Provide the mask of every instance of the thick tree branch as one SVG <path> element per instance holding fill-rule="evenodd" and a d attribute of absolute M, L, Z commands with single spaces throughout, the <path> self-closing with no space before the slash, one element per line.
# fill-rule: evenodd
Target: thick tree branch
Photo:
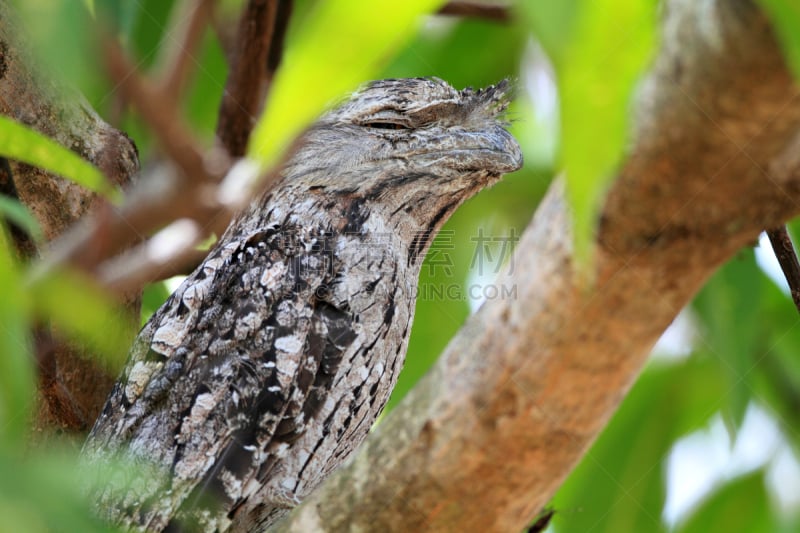
<path fill-rule="evenodd" d="M 33 67 L 35 63 L 19 30 L 19 23 L 6 2 L 0 2 L 0 113 L 19 121 L 74 151 L 95 165 L 115 183 L 126 186 L 138 169 L 138 156 L 135 147 L 129 138 L 102 121 L 83 97 L 70 88 L 37 72 Z M 41 224 L 45 238 L 50 241 L 84 215 L 97 199 L 92 193 L 69 181 L 29 166 L 12 162 L 12 171 L 19 197 L 33 212 Z"/>
<path fill-rule="evenodd" d="M 72 89 L 37 71 L 18 21 L 7 2 L 0 2 L 0 113 L 16 120 L 53 139 L 95 165 L 115 183 L 127 186 L 138 169 L 138 154 L 130 139 L 104 122 L 84 99 Z M 43 325 L 37 329 L 36 339 L 41 373 L 40 407 L 35 430 L 53 426 L 68 429 L 79 429 L 92 420 L 99 411 L 112 384 L 114 372 L 87 358 L 77 348 L 63 344 Z M 59 237 L 89 211 L 105 205 L 104 201 L 89 191 L 65 179 L 26 164 L 9 161 L 11 181 L 6 181 L 3 186 L 6 192 L 13 191 L 35 216 L 42 228 L 45 240 L 50 241 Z M 138 293 L 129 293 L 126 299 L 132 312 L 138 315 Z M 24 255 L 31 257 L 41 252 L 29 239 L 25 246 Z"/>
<path fill-rule="evenodd" d="M 684 0 L 666 2 L 661 52 L 639 96 L 637 120 L 631 151 L 606 202 L 596 248 L 594 285 L 587 290 L 573 265 L 568 211 L 560 181 L 555 183 L 523 236 L 514 259 L 514 273 L 498 282 L 516 289 L 515 299 L 490 301 L 471 317 L 428 375 L 370 437 L 351 464 L 333 476 L 277 529 L 284 531 L 416 531 L 520 531 L 548 501 L 604 425 L 632 383 L 657 338 L 715 269 L 766 227 L 774 227 L 800 212 L 800 99 L 769 26 L 750 0 L 720 0 L 711 4 Z"/>

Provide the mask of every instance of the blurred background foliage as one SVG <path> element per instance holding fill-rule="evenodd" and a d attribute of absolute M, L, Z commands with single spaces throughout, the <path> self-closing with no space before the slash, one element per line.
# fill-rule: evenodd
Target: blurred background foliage
<path fill-rule="evenodd" d="M 655 348 L 652 359 L 601 436 L 552 501 L 553 516 L 548 532 L 731 532 L 800 531 L 800 320 L 768 250 L 761 246 L 745 251 L 719 270 Z M 482 297 L 496 295 L 491 282 L 499 269 L 513 268 L 503 247 L 520 235 L 555 174 L 566 168 L 580 247 L 587 251 L 597 207 L 623 153 L 631 92 L 657 46 L 657 3 L 653 0 L 518 1 L 510 23 L 437 16 L 421 19 L 417 33 L 366 60 L 369 46 L 340 30 L 349 13 L 340 11 L 337 20 L 318 21 L 356 52 L 346 60 L 360 64 L 348 74 L 381 77 L 437 76 L 456 86 L 483 87 L 509 77 L 517 83 L 519 95 L 509 110 L 510 128 L 522 145 L 526 167 L 465 204 L 446 225 L 423 266 L 416 315 L 407 361 L 388 408 L 393 408 L 434 361 Z M 47 291 L 30 289 L 25 266 L 16 261 L 0 231 L 0 490 L 0 531 L 106 531 L 92 518 L 77 489 L 86 474 L 74 471 L 74 449 L 25 451 L 34 384 L 30 330 L 36 320 L 48 319 L 101 354 L 120 349 L 99 324 L 109 304 L 72 278 L 51 279 Z M 141 70 L 157 73 L 172 36 L 168 34 L 175 0 L 15 0 L 44 69 L 76 86 L 101 115 L 134 138 L 145 167 L 161 155 L 142 119 L 124 105 L 103 72 L 96 41 L 98 20 L 110 20 Z M 197 138 L 211 145 L 228 65 L 219 35 L 210 27 L 194 57 L 197 66 L 181 106 Z M 303 26 L 320 13 L 314 0 L 297 0 L 286 46 L 303 48 Z M 799 57 L 791 41 L 800 29 L 790 2 L 763 1 L 778 18 L 791 58 Z M 165 300 L 178 281 L 173 279 L 146 287 L 142 312 L 143 322 Z M 3 198 L 0 215 L 34 224 L 20 207 Z M 221 20 L 234 21 L 243 0 L 220 1 Z M 399 41 L 408 28 L 384 19 L 380 29 Z M 71 313 L 58 312 L 62 301 L 74 302 Z M 365 9 L 366 2 L 341 5 Z M 29 152 L 42 149 L 33 139 Z M 345 80 L 338 92 L 358 80 Z M 297 90 L 289 80 L 283 91 Z"/>

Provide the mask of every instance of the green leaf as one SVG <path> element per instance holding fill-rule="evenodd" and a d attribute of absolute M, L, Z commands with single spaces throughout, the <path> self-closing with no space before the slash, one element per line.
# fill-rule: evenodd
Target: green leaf
<path fill-rule="evenodd" d="M 77 531 L 91 533 L 116 531 L 116 529 L 102 523 L 93 513 L 84 481 L 87 476 L 86 465 L 79 472 L 76 458 L 64 455 L 56 450 L 50 450 L 20 459 L 15 453 L 0 449 L 0 499 L 0 532 L 32 532 Z"/>
<path fill-rule="evenodd" d="M 800 4 L 795 0 L 758 0 L 759 4 L 767 15 L 775 29 L 790 67 L 796 78 L 800 78 Z"/>
<path fill-rule="evenodd" d="M 170 295 L 170 292 L 164 282 L 157 282 L 145 286 L 142 295 L 142 301 L 140 315 L 140 323 L 143 327 L 151 316 L 157 311 Z"/>
<path fill-rule="evenodd" d="M 199 65 L 202 65 L 193 76 L 192 84 L 184 98 L 193 132 L 199 138 L 213 144 L 219 109 L 217 104 L 210 105 L 211 102 L 216 103 L 221 101 L 228 72 L 228 65 L 216 35 L 208 30 L 195 54 Z"/>
<path fill-rule="evenodd" d="M 444 24 L 452 24 L 443 36 L 440 31 L 433 30 L 423 31 L 379 73 L 379 77 L 394 78 L 425 76 L 435 76 L 446 80 L 456 88 L 469 86 L 482 87 L 493 84 L 504 78 L 515 76 L 519 67 L 521 54 L 530 37 L 528 31 L 519 24 L 499 24 L 481 20 L 448 18 Z"/>
<path fill-rule="evenodd" d="M 0 116 L 0 156 L 26 163 L 60 175 L 73 181 L 80 185 L 113 199 L 119 199 L 120 191 L 113 187 L 100 171 L 76 154 L 37 132 L 4 116 Z"/>
<path fill-rule="evenodd" d="M 276 74 L 264 114 L 255 127 L 249 146 L 249 155 L 265 167 L 272 165 L 287 148 L 290 142 L 324 110 L 344 94 L 372 77 L 386 58 L 415 32 L 420 16 L 433 10 L 443 4 L 443 0 L 408 0 L 390 3 L 367 0 L 332 0 L 315 4 L 287 48 L 281 66 Z"/>
<path fill-rule="evenodd" d="M 653 0 L 577 0 L 555 7 L 559 3 L 537 0 L 522 3 L 545 49 L 553 61 L 557 73 L 560 97 L 562 142 L 561 165 L 566 175 L 566 190 L 572 213 L 576 259 L 583 265 L 590 257 L 592 238 L 602 200 L 614 176 L 621 158 L 627 137 L 630 99 L 635 85 L 649 61 L 654 46 L 657 3 Z"/>
<path fill-rule="evenodd" d="M 23 290 L 19 271 L 11 252 L 11 244 L 7 239 L 5 228 L 0 224 L 0 299 L 0 442 L 21 444 L 27 436 L 34 395 L 35 380 L 33 367 L 29 334 L 29 320 L 30 310 L 29 299 Z"/>
<path fill-rule="evenodd" d="M 36 72 L 41 72 L 48 81 L 43 83 L 53 86 L 58 91 L 65 86 L 75 87 L 91 101 L 98 84 L 102 84 L 99 52 L 103 49 L 97 44 L 96 19 L 87 8 L 87 2 L 74 0 L 13 0 L 26 42 L 34 56 Z M 62 94 L 69 98 L 69 89 Z M 131 3 L 115 1 L 119 3 Z"/>
<path fill-rule="evenodd" d="M 126 317 L 125 311 L 105 293 L 79 274 L 72 272 L 61 271 L 53 273 L 35 281 L 31 286 L 35 310 L 39 316 L 50 321 L 59 332 L 81 343 L 93 351 L 109 360 L 114 367 L 118 367 L 124 362 L 134 335 L 134 317 Z"/>
<path fill-rule="evenodd" d="M 145 9 L 142 2 L 121 2 L 118 0 L 89 0 L 95 5 L 92 14 L 95 19 L 106 25 L 106 30 L 114 33 L 126 46 L 130 45 L 130 36 L 139 13 Z"/>
<path fill-rule="evenodd" d="M 711 353 L 720 363 L 720 369 L 730 380 L 731 393 L 725 396 L 729 403 L 724 410 L 727 421 L 738 427 L 742 421 L 747 407 L 752 398 L 752 393 L 754 374 L 751 370 L 765 348 L 763 341 L 764 317 L 763 297 L 767 288 L 765 276 L 756 265 L 753 250 L 744 250 L 721 268 L 698 294 L 693 304 L 700 322 L 700 334 L 702 341 L 702 349 Z"/>
<path fill-rule="evenodd" d="M 33 216 L 28 209 L 17 200 L 4 195 L 0 194 L 0 218 L 4 218 L 8 221 L 20 227 L 29 235 L 39 242 L 42 238 L 42 232 L 37 220 Z"/>
<path fill-rule="evenodd" d="M 553 521 L 559 533 L 583 532 L 614 533 L 625 531 L 663 531 L 667 527 L 660 519 L 665 498 L 665 472 L 669 449 L 677 438 L 704 425 L 715 412 L 726 389 L 727 382 L 719 377 L 719 368 L 711 358 L 691 358 L 675 363 L 654 362 L 648 365 L 606 428 L 578 466 L 559 490 L 552 504 L 557 511 Z"/>
<path fill-rule="evenodd" d="M 94 0 L 83 0 L 87 10 L 88 10 L 92 17 L 95 17 L 96 15 L 95 3 Z"/>
<path fill-rule="evenodd" d="M 780 526 L 772 517 L 768 495 L 766 491 L 762 471 L 756 471 L 726 484 L 719 489 L 694 512 L 683 527 L 678 528 L 679 533 L 749 532 L 756 533 L 778 531 Z"/>
<path fill-rule="evenodd" d="M 118 30 L 120 38 L 136 57 L 138 66 L 144 71 L 151 67 L 159 56 L 159 50 L 164 46 L 169 46 L 170 38 L 164 34 L 169 27 L 170 14 L 175 4 L 175 0 L 138 0 L 134 2 L 114 0 L 98 0 L 99 11 L 105 15 L 106 19 L 110 19 Z"/>
<path fill-rule="evenodd" d="M 582 8 L 583 0 L 561 0 L 556 2 L 541 0 L 519 0 L 518 5 L 526 19 L 532 27 L 537 38 L 554 63 L 560 64 L 564 62 L 564 57 L 572 37 L 576 20 Z"/>

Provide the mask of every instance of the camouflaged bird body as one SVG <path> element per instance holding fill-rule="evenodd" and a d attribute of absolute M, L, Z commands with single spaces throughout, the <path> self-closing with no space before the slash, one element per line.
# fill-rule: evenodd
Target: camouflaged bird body
<path fill-rule="evenodd" d="M 266 527 L 305 497 L 362 442 L 387 400 L 401 368 L 408 342 L 420 265 L 434 235 L 460 203 L 521 164 L 519 147 L 497 118 L 505 107 L 505 84 L 482 91 L 458 91 L 437 79 L 375 81 L 315 124 L 305 135 L 303 145 L 285 167 L 281 181 L 234 221 L 207 258 L 154 315 L 139 334 L 125 368 L 84 448 L 88 462 L 103 462 L 118 453 L 140 466 L 128 479 L 120 472 L 99 496 L 99 510 L 111 521 L 136 530 L 258 530 Z"/>
<path fill-rule="evenodd" d="M 142 330 L 124 374 L 93 431 L 109 437 L 94 444 L 108 449 L 124 441 L 136 458 L 156 464 L 172 475 L 166 478 L 151 477 L 147 489 L 129 494 L 138 501 L 143 493 L 152 495 L 154 501 L 135 505 L 141 509 L 128 525 L 159 529 L 166 526 L 172 513 L 184 500 L 189 501 L 196 486 L 225 501 L 223 516 L 250 504 L 275 507 L 275 515 L 297 503 L 361 441 L 387 400 L 401 367 L 413 313 L 413 301 L 396 293 L 405 290 L 396 279 L 417 279 L 418 265 L 397 261 L 398 237 L 388 232 L 372 242 L 361 232 L 342 232 L 353 212 L 326 209 L 317 221 L 286 214 L 276 208 L 263 220 L 263 227 L 244 234 L 229 232 L 204 263 L 178 289 Z M 187 508 L 190 523 L 198 521 L 210 529 L 224 528 L 229 518 Z M 370 358 L 371 349 L 380 341 L 387 358 Z"/>

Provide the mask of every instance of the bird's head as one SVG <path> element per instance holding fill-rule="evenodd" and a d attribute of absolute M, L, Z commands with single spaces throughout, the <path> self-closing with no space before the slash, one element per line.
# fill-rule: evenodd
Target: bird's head
<path fill-rule="evenodd" d="M 367 193 L 377 187 L 388 192 L 393 186 L 430 188 L 435 192 L 470 195 L 497 180 L 502 174 L 518 170 L 523 162 L 519 145 L 505 129 L 504 113 L 508 103 L 509 83 L 505 81 L 482 90 L 466 89 L 459 91 L 440 79 L 413 78 L 374 81 L 357 91 L 345 102 L 325 115 L 308 131 L 304 146 L 290 164 L 289 173 L 317 188 L 336 188 Z M 413 183 L 425 179 L 427 183 Z"/>

